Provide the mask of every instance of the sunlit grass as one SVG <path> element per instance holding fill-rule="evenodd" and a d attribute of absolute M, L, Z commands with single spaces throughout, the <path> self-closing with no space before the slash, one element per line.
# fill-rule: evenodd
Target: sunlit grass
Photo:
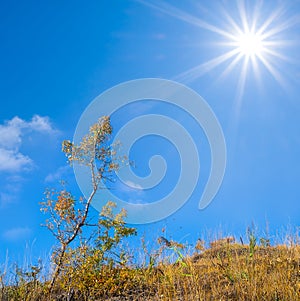
<path fill-rule="evenodd" d="M 299 239 L 297 235 L 289 236 L 285 244 L 270 245 L 268 238 L 259 238 L 250 230 L 246 244 L 240 238 L 238 242 L 232 237 L 225 237 L 209 243 L 199 240 L 192 250 L 188 250 L 184 245 L 160 237 L 158 248 L 151 252 L 145 249 L 140 251 L 145 255 L 143 262 L 133 264 L 129 253 L 126 261 L 117 263 L 113 262 L 103 265 L 99 265 L 98 253 L 82 246 L 72 251 L 64 267 L 64 271 L 60 277 L 50 297 L 47 288 L 47 276 L 40 277 L 41 266 L 31 266 L 26 269 L 20 269 L 16 267 L 8 273 L 2 273 L 0 277 L 0 300 L 166 300 L 290 300 L 300 300 L 300 250 Z"/>

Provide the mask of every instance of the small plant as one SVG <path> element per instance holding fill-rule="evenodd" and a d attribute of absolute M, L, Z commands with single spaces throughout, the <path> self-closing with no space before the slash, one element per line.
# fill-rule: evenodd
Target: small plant
<path fill-rule="evenodd" d="M 256 236 L 254 227 L 252 225 L 251 229 L 249 226 L 247 230 L 247 234 L 249 241 L 249 256 L 252 257 L 253 257 L 255 250 L 255 249 L 257 242 L 257 238 Z"/>
<path fill-rule="evenodd" d="M 184 268 L 182 275 L 187 276 L 191 276 L 187 271 L 188 265 L 185 257 L 180 250 L 184 249 L 184 245 L 180 243 L 171 240 L 171 242 L 162 236 L 158 238 L 158 243 L 167 248 L 171 250 L 176 254 L 177 258 L 174 263 L 175 265 L 177 264 L 182 268 Z"/>
<path fill-rule="evenodd" d="M 270 239 L 264 238 L 260 238 L 260 245 L 264 247 L 270 247 L 271 246 L 270 241 Z"/>
<path fill-rule="evenodd" d="M 58 247 L 54 249 L 52 260 L 55 267 L 49 286 L 50 292 L 52 291 L 55 283 L 67 263 L 68 266 L 71 262 L 66 262 L 69 253 L 74 255 L 70 246 L 82 233 L 83 227 L 88 226 L 94 226 L 87 222 L 87 219 L 91 203 L 98 189 L 100 189 L 103 182 L 112 180 L 112 175 L 119 167 L 119 161 L 113 148 L 109 141 L 112 131 L 109 117 L 101 117 L 97 123 L 91 126 L 88 134 L 84 136 L 78 146 L 69 141 L 65 140 L 62 145 L 62 150 L 66 155 L 70 164 L 76 163 L 89 167 L 92 183 L 92 191 L 87 199 L 81 198 L 77 199 L 63 187 L 61 191 L 51 190 L 47 190 L 45 194 L 47 199 L 41 203 L 43 212 L 49 214 L 50 218 L 46 220 L 46 226 L 51 232 L 58 242 Z M 135 229 L 126 228 L 123 219 L 126 216 L 124 211 L 114 217 L 112 210 L 113 204 L 109 202 L 108 206 L 104 207 L 97 225 L 97 236 L 95 245 L 95 249 L 99 250 L 102 255 L 107 252 L 112 250 L 113 247 L 120 242 L 122 238 L 135 233 Z M 80 252 L 86 248 L 86 244 L 84 243 L 79 245 Z M 111 237 L 111 231 L 113 231 L 113 235 Z"/>

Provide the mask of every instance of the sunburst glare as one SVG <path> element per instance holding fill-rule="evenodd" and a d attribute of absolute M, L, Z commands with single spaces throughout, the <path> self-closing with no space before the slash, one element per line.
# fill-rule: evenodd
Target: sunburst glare
<path fill-rule="evenodd" d="M 262 14 L 264 1 L 257 1 L 249 2 L 247 8 L 244 0 L 237 1 L 235 7 L 230 7 L 230 11 L 238 13 L 236 14 L 230 14 L 228 8 L 221 6 L 218 12 L 222 16 L 220 19 L 223 23 L 222 27 L 199 18 L 162 1 L 158 2 L 138 0 L 144 4 L 171 16 L 218 35 L 221 41 L 214 46 L 224 50 L 222 54 L 209 60 L 182 73 L 175 77 L 175 79 L 187 82 L 191 82 L 220 65 L 224 64 L 224 68 L 220 75 L 219 79 L 224 79 L 235 68 L 239 68 L 240 75 L 238 80 L 237 91 L 237 100 L 241 99 L 245 89 L 245 85 L 250 65 L 257 80 L 259 79 L 262 68 L 266 69 L 279 84 L 286 88 L 287 82 L 279 70 L 280 63 L 293 61 L 283 54 L 284 47 L 294 42 L 282 38 L 286 31 L 295 25 L 299 23 L 299 16 L 287 17 L 283 1 L 281 6 L 276 5 L 265 15 Z"/>

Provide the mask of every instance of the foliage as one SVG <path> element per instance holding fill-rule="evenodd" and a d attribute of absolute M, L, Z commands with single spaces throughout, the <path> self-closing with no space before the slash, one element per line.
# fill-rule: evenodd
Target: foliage
<path fill-rule="evenodd" d="M 109 142 L 112 131 L 109 117 L 101 117 L 97 123 L 91 126 L 88 134 L 82 138 L 82 141 L 77 145 L 67 140 L 63 141 L 62 150 L 66 155 L 70 164 L 80 164 L 89 167 L 92 184 L 92 190 L 88 198 L 79 198 L 78 200 L 69 192 L 63 187 L 61 191 L 51 190 L 47 190 L 45 194 L 46 200 L 41 203 L 43 212 L 48 214 L 50 218 L 46 220 L 46 226 L 51 232 L 58 242 L 58 246 L 54 249 L 52 258 L 55 268 L 49 285 L 50 293 L 53 289 L 56 281 L 61 273 L 68 274 L 68 270 L 73 268 L 72 264 L 77 262 L 82 255 L 82 251 L 86 249 L 89 256 L 91 251 L 95 249 L 93 256 L 97 253 L 99 264 L 103 262 L 105 253 L 112 251 L 113 248 L 120 243 L 122 238 L 136 233 L 133 228 L 127 228 L 123 220 L 126 214 L 124 211 L 114 216 L 112 209 L 115 205 L 111 203 L 104 207 L 102 213 L 100 214 L 98 224 L 94 225 L 89 224 L 87 220 L 91 203 L 98 189 L 102 188 L 103 182 L 112 180 L 112 175 L 119 167 L 119 162 L 115 151 Z M 81 237 L 83 226 L 93 226 L 97 228 L 97 232 L 95 244 L 90 246 L 86 243 L 79 242 L 79 247 L 72 249 L 70 244 Z"/>

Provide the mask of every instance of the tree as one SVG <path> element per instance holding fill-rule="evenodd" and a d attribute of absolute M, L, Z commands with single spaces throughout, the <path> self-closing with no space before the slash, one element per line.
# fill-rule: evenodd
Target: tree
<path fill-rule="evenodd" d="M 88 198 L 81 197 L 77 201 L 74 196 L 63 187 L 61 191 L 53 190 L 47 190 L 45 194 L 47 199 L 41 203 L 43 213 L 49 213 L 50 217 L 46 222 L 46 226 L 51 232 L 58 242 L 58 247 L 54 250 L 52 258 L 55 268 L 49 286 L 51 292 L 57 279 L 61 272 L 68 252 L 72 253 L 70 247 L 71 243 L 77 239 L 82 232 L 83 226 L 92 226 L 97 227 L 97 236 L 94 244 L 97 248 L 97 254 L 101 254 L 103 260 L 104 258 L 104 253 L 110 250 L 120 242 L 122 238 L 136 233 L 135 229 L 126 227 L 124 220 L 126 214 L 123 209 L 119 214 L 115 215 L 112 212 L 113 203 L 108 203 L 103 209 L 101 213 L 97 224 L 89 224 L 87 220 L 91 203 L 96 193 L 103 181 L 111 180 L 113 172 L 118 170 L 120 159 L 116 156 L 116 152 L 113 147 L 109 142 L 112 132 L 112 128 L 109 117 L 106 116 L 99 119 L 98 122 L 90 127 L 89 132 L 82 140 L 78 146 L 67 140 L 63 141 L 62 146 L 62 150 L 67 157 L 70 164 L 75 162 L 89 167 L 92 181 L 92 190 Z M 113 227 L 114 231 L 111 237 L 110 231 Z"/>

